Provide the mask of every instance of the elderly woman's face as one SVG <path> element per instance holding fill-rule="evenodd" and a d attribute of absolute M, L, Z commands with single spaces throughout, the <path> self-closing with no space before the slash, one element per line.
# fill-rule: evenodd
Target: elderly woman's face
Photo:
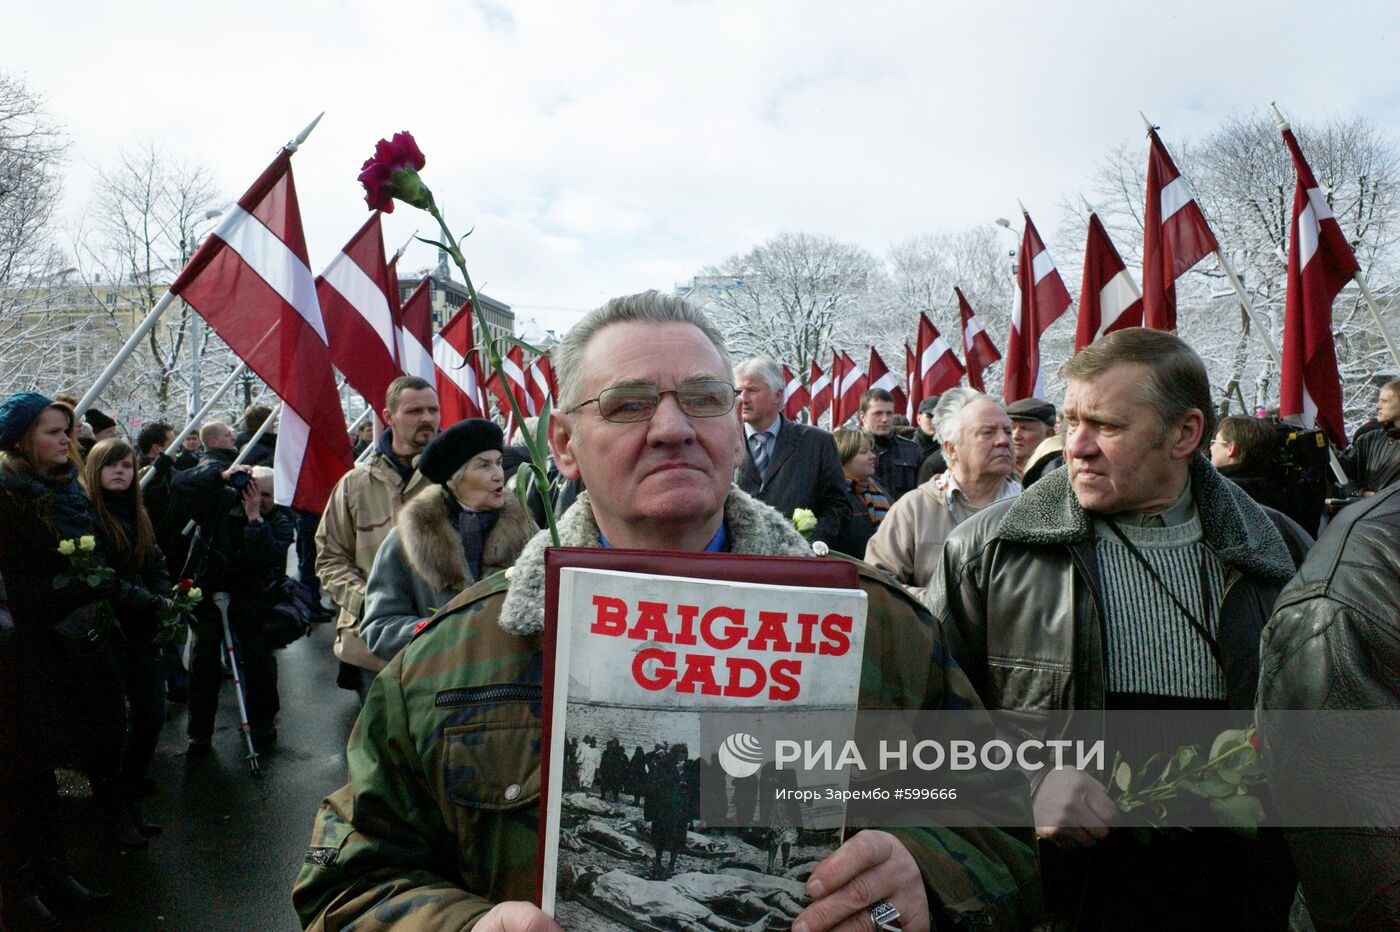
<path fill-rule="evenodd" d="M 478 511 L 499 509 L 503 505 L 505 493 L 501 451 L 491 450 L 475 455 L 448 485 L 450 490 L 465 507 Z"/>

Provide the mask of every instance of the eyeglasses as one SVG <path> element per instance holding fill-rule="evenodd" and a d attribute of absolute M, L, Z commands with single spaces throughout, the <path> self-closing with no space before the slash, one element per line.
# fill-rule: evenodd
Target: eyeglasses
<path fill-rule="evenodd" d="M 684 384 L 676 389 L 662 390 L 648 384 L 625 384 L 604 389 L 598 396 L 580 403 L 565 413 L 572 413 L 590 404 L 597 403 L 600 416 L 605 420 L 616 423 L 631 423 L 647 421 L 653 418 L 659 406 L 662 395 L 670 393 L 675 395 L 682 411 L 690 417 L 705 418 L 724 416 L 733 410 L 736 396 L 736 386 L 720 380 L 703 380 Z"/>

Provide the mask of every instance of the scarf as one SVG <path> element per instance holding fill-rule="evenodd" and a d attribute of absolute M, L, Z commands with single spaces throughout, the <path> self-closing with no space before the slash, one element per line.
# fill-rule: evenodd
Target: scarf
<path fill-rule="evenodd" d="M 96 523 L 91 504 L 78 479 L 77 469 L 70 467 L 58 475 L 40 476 L 34 473 L 27 462 L 18 457 L 6 455 L 0 468 L 0 488 L 18 500 L 31 502 L 36 517 L 53 531 L 57 540 L 74 539 L 96 533 Z"/>
<path fill-rule="evenodd" d="M 465 557 L 472 579 L 479 580 L 482 576 L 482 563 L 485 539 L 498 521 L 500 514 L 500 510 L 475 511 L 462 505 L 452 493 L 445 486 L 440 489 L 447 504 L 449 515 L 460 537 Z"/>

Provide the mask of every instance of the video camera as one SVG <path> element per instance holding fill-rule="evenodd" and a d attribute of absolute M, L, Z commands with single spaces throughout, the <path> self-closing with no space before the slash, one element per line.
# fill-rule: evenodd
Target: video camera
<path fill-rule="evenodd" d="M 1285 502 L 1284 512 L 1311 533 L 1316 534 L 1323 513 L 1329 489 L 1329 450 L 1326 438 L 1322 431 L 1304 428 L 1275 419 L 1270 419 L 1275 431 L 1272 472 L 1284 494 Z"/>

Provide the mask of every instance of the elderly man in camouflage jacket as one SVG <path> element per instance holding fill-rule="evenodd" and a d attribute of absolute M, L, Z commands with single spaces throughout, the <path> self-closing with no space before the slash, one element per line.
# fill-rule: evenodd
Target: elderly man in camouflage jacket
<path fill-rule="evenodd" d="M 549 539 L 544 531 L 527 546 L 512 571 L 480 581 L 441 611 L 376 680 L 348 747 L 349 784 L 326 799 L 314 823 L 312 846 L 292 897 L 307 927 L 510 930 L 546 932 L 557 927 L 534 906 L 540 779 L 540 698 L 544 586 L 543 556 Z M 743 454 L 730 367 L 722 338 L 702 314 L 681 300 L 649 292 L 615 300 L 584 318 L 553 353 L 562 397 L 549 436 L 555 462 L 566 479 L 584 478 L 588 490 L 561 521 L 563 545 L 797 555 L 812 553 L 785 518 L 731 485 L 733 471 Z M 890 900 L 912 932 L 961 922 L 994 928 L 1029 928 L 1039 909 L 1039 877 L 1031 838 L 991 828 L 929 829 L 860 832 L 820 864 L 807 884 L 814 901 L 797 920 L 798 929 L 870 928 L 867 910 L 877 900 Z M 979 708 L 978 700 L 960 671 L 946 660 L 938 630 L 920 605 L 862 563 L 860 582 L 869 602 L 861 703 L 866 708 Z"/>

